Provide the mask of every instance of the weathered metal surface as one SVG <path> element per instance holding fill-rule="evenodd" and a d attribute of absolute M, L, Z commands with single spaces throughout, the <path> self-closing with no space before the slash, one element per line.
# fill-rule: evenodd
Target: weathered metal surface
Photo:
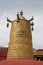
<path fill-rule="evenodd" d="M 12 25 L 11 30 L 9 43 L 8 54 L 7 59 L 14 58 L 24 58 L 33 59 L 33 55 L 32 46 L 32 39 L 31 30 L 30 21 L 28 22 L 25 18 L 21 16 L 18 23 L 16 22 L 17 20 L 12 21 Z"/>

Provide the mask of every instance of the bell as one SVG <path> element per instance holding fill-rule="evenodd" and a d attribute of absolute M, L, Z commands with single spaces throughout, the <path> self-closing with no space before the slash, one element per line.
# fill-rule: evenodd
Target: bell
<path fill-rule="evenodd" d="M 19 21 L 19 13 L 17 13 L 17 24 Z"/>
<path fill-rule="evenodd" d="M 7 27 L 9 27 L 9 23 L 7 23 Z"/>
<path fill-rule="evenodd" d="M 32 32 L 34 30 L 33 26 L 32 28 Z"/>

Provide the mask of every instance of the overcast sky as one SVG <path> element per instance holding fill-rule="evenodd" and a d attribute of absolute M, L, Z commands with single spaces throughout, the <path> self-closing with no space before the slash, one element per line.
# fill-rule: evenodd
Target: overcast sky
<path fill-rule="evenodd" d="M 18 11 L 23 10 L 25 18 L 30 19 L 33 15 L 34 19 L 33 21 L 34 23 L 34 31 L 32 33 L 32 37 L 33 47 L 36 49 L 43 48 L 43 0 L 0 0 L 0 46 L 8 46 L 9 38 L 10 35 L 11 23 L 8 29 L 6 26 L 7 23 L 6 18 L 7 20 L 6 16 L 7 17 L 12 20 L 14 20 L 16 17 L 17 12 L 20 12 Z"/>

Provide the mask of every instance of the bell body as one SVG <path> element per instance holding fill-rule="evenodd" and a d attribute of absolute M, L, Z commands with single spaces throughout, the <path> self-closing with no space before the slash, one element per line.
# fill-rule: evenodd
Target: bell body
<path fill-rule="evenodd" d="M 17 24 L 17 20 L 14 20 L 12 23 L 11 31 L 10 36 L 9 44 L 8 51 L 7 59 L 16 58 L 29 59 L 33 59 L 33 55 L 32 44 L 32 40 L 31 29 L 30 22 L 29 22 L 25 19 L 20 19 L 18 23 Z"/>

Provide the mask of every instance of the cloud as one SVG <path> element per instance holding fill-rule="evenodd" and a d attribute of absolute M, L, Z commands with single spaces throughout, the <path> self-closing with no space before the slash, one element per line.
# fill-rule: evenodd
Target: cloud
<path fill-rule="evenodd" d="M 34 22 L 34 26 L 33 37 L 32 36 L 33 40 L 33 47 L 37 48 L 35 49 L 42 48 L 43 48 L 43 14 L 41 13 L 37 13 L 39 12 L 35 13 L 34 14 L 34 18 L 35 16 Z"/>
<path fill-rule="evenodd" d="M 6 22 L 7 18 L 5 18 L 9 15 L 5 12 L 4 11 L 0 18 L 0 46 L 8 46 L 9 37 L 10 33 L 10 26 L 7 30 L 6 23 L 7 25 L 7 20 Z"/>

